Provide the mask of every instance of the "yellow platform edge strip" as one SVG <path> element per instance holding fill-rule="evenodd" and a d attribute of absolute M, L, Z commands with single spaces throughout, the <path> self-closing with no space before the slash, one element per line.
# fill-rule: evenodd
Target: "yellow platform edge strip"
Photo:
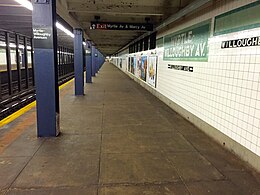
<path fill-rule="evenodd" d="M 31 109 L 36 106 L 36 101 L 33 101 L 33 102 L 20 109 L 12 114 L 5 118 L 0 121 L 0 128 L 4 126 L 13 121 L 22 115 L 27 112 Z M 70 80 L 60 86 L 59 85 L 59 90 L 60 90 L 66 86 L 74 80 L 74 78 Z"/>

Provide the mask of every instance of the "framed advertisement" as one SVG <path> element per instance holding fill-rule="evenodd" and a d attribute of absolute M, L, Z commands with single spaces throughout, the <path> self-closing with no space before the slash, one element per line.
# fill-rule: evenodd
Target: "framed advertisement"
<path fill-rule="evenodd" d="M 141 64 L 140 75 L 140 79 L 143 79 L 141 80 L 146 81 L 147 73 L 147 67 L 148 61 L 147 60 L 147 56 L 142 56 L 141 59 Z"/>
<path fill-rule="evenodd" d="M 147 83 L 154 87 L 156 87 L 157 71 L 157 56 L 150 56 L 148 59 L 147 77 Z"/>

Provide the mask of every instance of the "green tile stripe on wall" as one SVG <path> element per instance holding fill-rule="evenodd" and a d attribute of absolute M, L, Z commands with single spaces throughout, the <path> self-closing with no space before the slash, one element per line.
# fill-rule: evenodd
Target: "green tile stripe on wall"
<path fill-rule="evenodd" d="M 247 5 L 233 10 L 220 15 L 215 17 L 214 36 L 218 35 L 230 33 L 244 30 L 249 29 L 260 27 L 260 1 L 258 1 Z"/>
<path fill-rule="evenodd" d="M 162 37 L 156 40 L 156 47 L 159 48 L 163 47 L 163 37 Z"/>

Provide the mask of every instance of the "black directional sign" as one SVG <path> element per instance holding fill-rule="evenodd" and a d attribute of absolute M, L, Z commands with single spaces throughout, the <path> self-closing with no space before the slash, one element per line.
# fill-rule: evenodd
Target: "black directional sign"
<path fill-rule="evenodd" d="M 193 72 L 193 67 L 192 66 L 188 66 L 176 65 L 168 64 L 168 69 L 182 70 L 183 71 Z"/>
<path fill-rule="evenodd" d="M 35 4 L 49 4 L 50 2 L 50 0 L 34 0 Z"/>
<path fill-rule="evenodd" d="M 151 31 L 153 30 L 153 26 L 152 24 L 144 23 L 122 23 L 104 22 L 91 22 L 91 24 L 90 29 L 95 30 L 134 30 L 147 31 Z"/>

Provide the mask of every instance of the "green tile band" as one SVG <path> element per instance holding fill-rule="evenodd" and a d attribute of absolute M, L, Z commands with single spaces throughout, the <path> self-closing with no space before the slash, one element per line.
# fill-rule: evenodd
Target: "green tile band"
<path fill-rule="evenodd" d="M 259 15 L 260 11 L 260 1 L 255 2 L 230 11 L 215 17 L 214 34 L 214 36 L 218 35 L 231 33 L 254 28 L 260 27 L 260 19 Z"/>

